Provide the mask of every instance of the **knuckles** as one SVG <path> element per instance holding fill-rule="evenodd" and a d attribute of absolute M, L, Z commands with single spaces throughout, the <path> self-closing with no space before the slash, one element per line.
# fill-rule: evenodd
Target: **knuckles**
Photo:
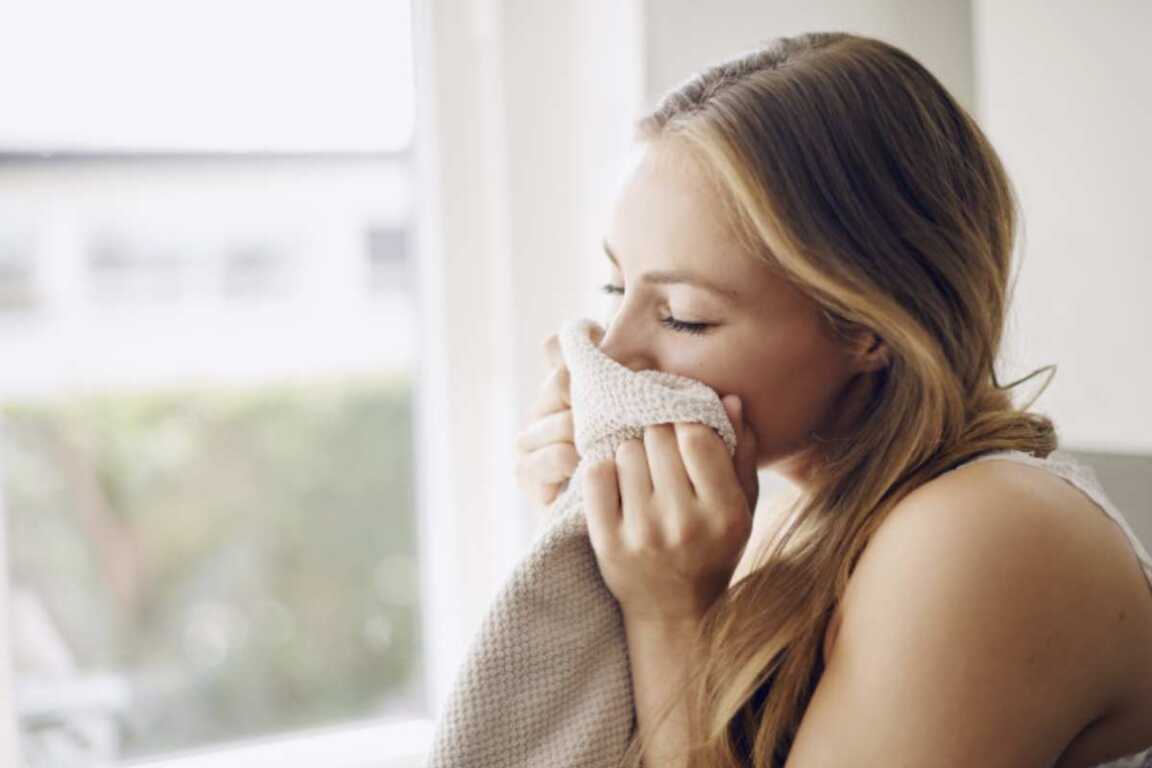
<path fill-rule="evenodd" d="M 674 434 L 674 426 L 670 423 L 659 423 L 644 426 L 644 435 L 646 439 L 651 436 L 664 435 L 670 435 Z"/>
<path fill-rule="evenodd" d="M 678 423 L 676 428 L 677 436 L 682 447 L 691 450 L 700 450 L 709 445 L 715 437 L 712 427 L 697 423 Z"/>
<path fill-rule="evenodd" d="M 550 453 L 549 458 L 552 469 L 558 472 L 569 472 L 574 469 L 578 459 L 577 454 L 574 447 L 567 444 L 558 444 L 554 446 L 550 446 Z"/>
<path fill-rule="evenodd" d="M 613 481 L 616 475 L 614 463 L 611 459 L 602 459 L 592 464 L 591 463 L 585 471 L 584 478 L 584 483 L 605 483 Z"/>
<path fill-rule="evenodd" d="M 560 365 L 551 369 L 540 384 L 538 395 L 538 399 L 541 404 L 550 406 L 558 401 L 563 402 L 570 389 L 569 374 L 566 366 Z"/>
<path fill-rule="evenodd" d="M 664 538 L 661 533 L 658 526 L 640 521 L 636 521 L 630 528 L 628 532 L 624 537 L 623 550 L 632 555 L 641 555 L 657 553 L 665 548 Z"/>
<path fill-rule="evenodd" d="M 642 458 L 644 449 L 640 440 L 635 438 L 631 438 L 621 442 L 616 448 L 615 453 L 616 461 L 621 464 L 629 464 Z"/>
<path fill-rule="evenodd" d="M 695 522 L 690 521 L 669 526 L 666 536 L 667 545 L 671 548 L 682 548 L 691 546 L 701 541 L 705 533 L 703 526 Z"/>

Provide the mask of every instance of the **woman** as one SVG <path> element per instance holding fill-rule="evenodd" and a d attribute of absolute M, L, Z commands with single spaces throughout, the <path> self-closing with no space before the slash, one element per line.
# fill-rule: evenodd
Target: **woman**
<path fill-rule="evenodd" d="M 719 437 L 701 425 L 657 425 L 585 473 L 585 510 L 599 567 L 625 618 L 638 725 L 631 761 L 651 766 L 1075 766 L 1143 764 L 1136 754 L 1152 744 L 1152 562 L 1099 488 L 1056 455 L 1057 437 L 1050 419 L 1015 406 L 993 371 L 1002 335 L 1016 222 L 1014 197 L 1003 167 L 976 123 L 916 60 L 881 41 L 844 34 L 811 34 L 784 39 L 700 73 L 672 92 L 637 126 L 643 152 L 623 186 L 604 242 L 618 301 L 600 345 L 607 354 L 635 370 L 658 369 L 699 379 L 723 395 L 741 439 L 734 461 L 718 465 Z M 520 483 L 547 504 L 576 465 L 564 367 L 558 363 L 518 441 Z M 793 504 L 754 521 L 757 468 L 773 468 L 798 490 Z M 734 491 L 706 504 L 693 490 L 703 471 Z"/>

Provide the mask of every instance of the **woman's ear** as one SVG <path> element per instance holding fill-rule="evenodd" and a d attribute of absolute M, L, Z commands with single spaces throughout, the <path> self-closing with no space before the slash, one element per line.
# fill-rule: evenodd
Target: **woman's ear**
<path fill-rule="evenodd" d="M 870 331 L 864 331 L 858 339 L 853 352 L 853 361 L 857 370 L 870 372 L 882 369 L 889 365 L 891 361 L 891 350 L 887 343 L 875 333 Z"/>
<path fill-rule="evenodd" d="M 891 363 L 891 350 L 888 344 L 877 334 L 861 323 L 849 321 L 837 313 L 826 308 L 821 309 L 835 335 L 846 348 L 854 369 L 865 372 L 883 369 Z"/>

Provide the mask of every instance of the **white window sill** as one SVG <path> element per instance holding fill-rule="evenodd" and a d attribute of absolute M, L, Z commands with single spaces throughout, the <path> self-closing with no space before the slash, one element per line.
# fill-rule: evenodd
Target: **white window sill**
<path fill-rule="evenodd" d="M 434 724 L 430 719 L 388 722 L 370 722 L 352 726 L 343 726 L 232 745 L 222 745 L 211 749 L 120 764 L 120 768 L 313 768 L 320 766 L 327 768 L 420 768 L 424 764 L 431 741 Z"/>

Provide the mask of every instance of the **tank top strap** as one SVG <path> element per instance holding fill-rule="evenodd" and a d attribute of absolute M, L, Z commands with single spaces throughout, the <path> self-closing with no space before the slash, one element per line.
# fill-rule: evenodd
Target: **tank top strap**
<path fill-rule="evenodd" d="M 1124 516 L 1107 495 L 1093 468 L 1061 450 L 1054 451 L 1043 459 L 1020 450 L 1010 449 L 981 455 L 963 463 L 967 464 L 996 459 L 1009 460 L 1045 469 L 1063 478 L 1091 499 L 1123 530 L 1138 558 L 1152 587 L 1152 557 Z"/>

